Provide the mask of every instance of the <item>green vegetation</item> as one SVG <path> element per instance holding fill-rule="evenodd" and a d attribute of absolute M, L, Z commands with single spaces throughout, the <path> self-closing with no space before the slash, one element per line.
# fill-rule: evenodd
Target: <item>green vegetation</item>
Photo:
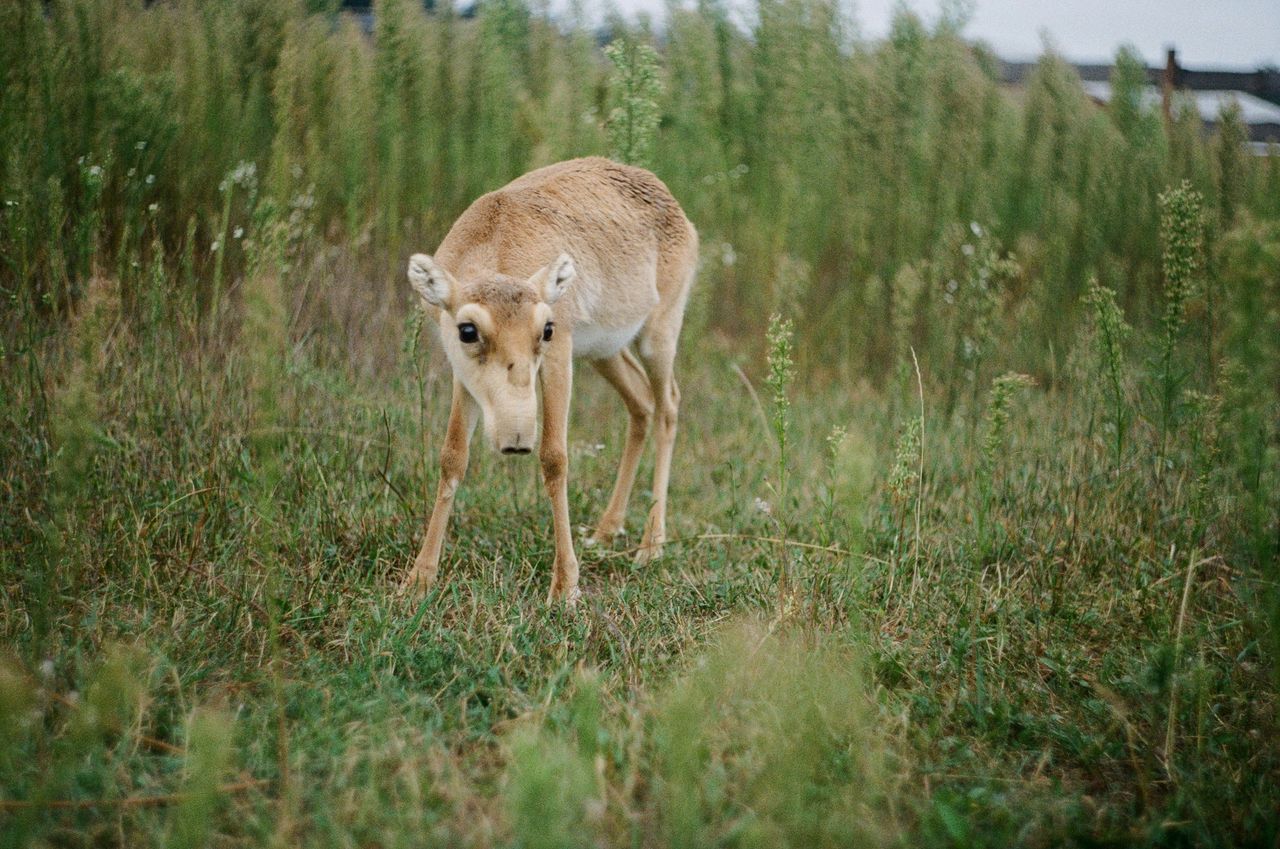
<path fill-rule="evenodd" d="M 1237 112 L 1206 140 L 1195 116 L 1144 111 L 1136 56 L 1120 53 L 1111 107 L 1089 103 L 1066 64 L 1048 54 L 1023 91 L 1001 90 L 991 56 L 961 40 L 963 3 L 932 29 L 902 13 L 884 43 L 866 44 L 830 0 L 758 0 L 748 33 L 717 2 L 674 12 L 664 35 L 621 28 L 608 57 L 581 26 L 557 24 L 517 0 L 488 0 L 473 19 L 399 0 L 380 2 L 372 36 L 324 3 L 27 1 L 0 5 L 0 701 L 0 845 L 103 846 L 741 846 L 1274 845 L 1280 837 L 1280 727 L 1280 159 L 1244 155 Z M 584 600 L 576 612 L 545 606 L 551 525 L 536 466 L 477 452 L 460 498 L 439 587 L 420 602 L 392 594 L 421 537 L 450 382 L 411 302 L 402 272 L 408 252 L 431 248 L 472 198 L 541 163 L 608 151 L 652 164 L 701 230 L 704 258 L 681 350 L 682 415 L 666 557 L 641 569 L 630 560 L 647 504 L 637 498 L 627 536 L 613 550 L 582 549 Z M 615 394 L 583 370 L 571 422 L 571 513 L 584 525 L 605 505 L 626 425 Z"/>

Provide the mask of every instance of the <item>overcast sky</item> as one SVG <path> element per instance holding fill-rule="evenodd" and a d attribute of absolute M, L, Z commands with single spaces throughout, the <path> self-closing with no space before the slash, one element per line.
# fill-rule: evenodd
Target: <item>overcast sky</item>
<path fill-rule="evenodd" d="M 1151 65 L 1163 65 L 1165 45 L 1176 46 L 1184 67 L 1238 67 L 1251 69 L 1265 64 L 1280 65 L 1280 0 L 977 0 L 965 35 L 989 42 L 1003 58 L 1031 58 L 1042 53 L 1042 33 L 1046 33 L 1062 54 L 1075 62 L 1109 61 L 1122 43 L 1132 43 Z M 862 36 L 877 39 L 886 33 L 897 0 L 842 0 L 851 5 Z M 664 0 L 612 0 L 623 11 L 643 10 L 661 18 Z M 940 0 L 909 0 L 906 4 L 929 21 L 936 20 Z"/>

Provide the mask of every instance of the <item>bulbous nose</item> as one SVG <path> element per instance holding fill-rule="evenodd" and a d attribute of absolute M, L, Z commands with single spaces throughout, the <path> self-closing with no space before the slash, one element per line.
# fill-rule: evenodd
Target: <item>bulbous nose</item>
<path fill-rule="evenodd" d="M 500 448 L 501 453 L 509 455 L 520 454 L 529 454 L 532 450 L 532 445 L 530 440 L 522 434 L 517 432 L 509 437 L 505 443 Z"/>

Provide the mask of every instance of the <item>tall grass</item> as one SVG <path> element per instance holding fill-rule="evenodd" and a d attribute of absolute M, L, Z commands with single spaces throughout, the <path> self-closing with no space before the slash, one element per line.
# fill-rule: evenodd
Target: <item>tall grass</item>
<path fill-rule="evenodd" d="M 866 44 L 837 6 L 823 0 L 768 0 L 745 30 L 712 5 L 697 12 L 676 10 L 658 56 L 643 33 L 615 29 L 614 58 L 627 57 L 620 85 L 608 85 L 609 64 L 584 33 L 514 1 L 482 3 L 475 18 L 459 18 L 449 5 L 428 16 L 412 3 L 388 0 L 377 7 L 375 32 L 367 37 L 346 16 L 309 12 L 302 4 L 223 3 L 145 7 L 108 0 L 42 6 L 27 0 L 6 7 L 5 95 L 0 117 L 6 209 L 0 229 L 3 286 L 62 312 L 82 293 L 89 265 L 142 235 L 136 211 L 156 202 L 154 227 L 171 268 L 183 250 L 192 254 L 197 274 L 172 285 L 218 287 L 240 271 L 241 256 L 223 244 L 231 213 L 224 179 L 241 161 L 257 168 L 262 190 L 281 204 L 309 195 L 318 234 L 352 252 L 376 280 L 400 265 L 395 255 L 433 244 L 470 199 L 537 164 L 608 149 L 651 162 L 688 206 L 707 243 L 732 246 L 740 261 L 710 266 L 705 285 L 715 290 L 716 328 L 761 330 L 772 307 L 761 284 L 786 256 L 810 269 L 796 301 L 843 373 L 888 373 L 898 321 L 852 326 L 838 316 L 895 310 L 879 283 L 910 263 L 944 264 L 950 229 L 981 221 L 997 251 L 1016 249 L 1020 264 L 1000 305 L 1019 310 L 1030 366 L 1045 374 L 1063 363 L 1087 281 L 1096 274 L 1127 310 L 1146 317 L 1161 304 L 1156 192 L 1186 178 L 1228 225 L 1238 214 L 1274 215 L 1265 162 L 1239 154 L 1237 122 L 1227 117 L 1218 141 L 1164 136 L 1158 116 L 1140 106 L 1138 60 L 1122 50 L 1109 112 L 1088 102 L 1067 65 L 1047 54 L 1020 98 L 1006 97 L 995 78 L 992 56 L 963 42 L 954 24 L 928 28 L 908 12 L 899 14 L 887 41 Z M 632 147 L 656 121 L 661 127 L 652 154 Z M 657 113 L 641 114 L 634 106 L 656 98 Z M 1029 340 L 1052 340 L 1053 357 Z M 817 356 L 801 339 L 802 361 Z"/>

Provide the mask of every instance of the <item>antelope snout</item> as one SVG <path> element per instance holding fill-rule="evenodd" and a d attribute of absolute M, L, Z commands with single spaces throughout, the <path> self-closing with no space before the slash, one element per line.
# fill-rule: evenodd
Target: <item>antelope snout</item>
<path fill-rule="evenodd" d="M 495 428 L 493 444 L 503 455 L 519 455 L 531 453 L 537 447 L 537 430 L 536 419 L 532 416 L 523 421 L 509 422 L 505 427 L 501 425 Z"/>

